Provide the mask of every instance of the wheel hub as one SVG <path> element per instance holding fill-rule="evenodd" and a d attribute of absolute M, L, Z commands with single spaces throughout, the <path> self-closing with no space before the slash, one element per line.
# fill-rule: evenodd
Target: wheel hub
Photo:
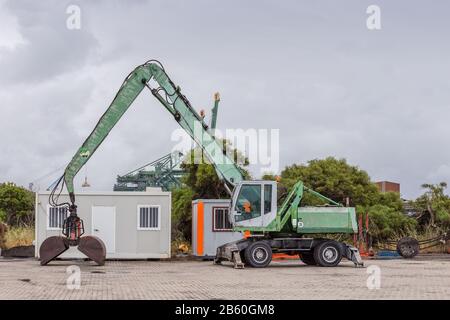
<path fill-rule="evenodd" d="M 332 247 L 327 247 L 323 252 L 323 257 L 326 261 L 331 263 L 335 260 L 338 255 L 338 253 L 336 249 Z"/>
<path fill-rule="evenodd" d="M 254 251 L 254 256 L 255 260 L 262 262 L 266 260 L 268 255 L 266 251 L 262 248 L 259 248 Z"/>

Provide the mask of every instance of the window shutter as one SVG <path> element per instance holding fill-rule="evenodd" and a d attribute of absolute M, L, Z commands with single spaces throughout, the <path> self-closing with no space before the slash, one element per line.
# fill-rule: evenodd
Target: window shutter
<path fill-rule="evenodd" d="M 159 222 L 160 224 L 159 217 L 159 207 L 155 206 L 142 206 L 140 207 L 139 208 L 139 221 L 138 225 L 140 229 L 146 230 L 159 229 L 160 227 Z"/>

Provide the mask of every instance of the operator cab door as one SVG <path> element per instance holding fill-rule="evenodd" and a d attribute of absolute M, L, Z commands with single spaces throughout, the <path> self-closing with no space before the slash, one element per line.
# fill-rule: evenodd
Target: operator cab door
<path fill-rule="evenodd" d="M 243 181 L 237 186 L 233 197 L 231 214 L 233 215 L 232 219 L 234 220 L 235 226 L 242 227 L 265 227 L 275 219 L 277 207 L 276 202 L 276 183 L 271 181 Z"/>
<path fill-rule="evenodd" d="M 263 225 L 264 227 L 268 226 L 271 222 L 275 220 L 277 212 L 277 183 L 273 181 L 269 181 L 264 183 L 263 188 Z"/>

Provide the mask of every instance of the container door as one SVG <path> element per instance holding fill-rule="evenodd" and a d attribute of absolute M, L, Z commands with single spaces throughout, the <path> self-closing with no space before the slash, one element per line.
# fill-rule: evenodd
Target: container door
<path fill-rule="evenodd" d="M 100 238 L 105 244 L 107 253 L 115 253 L 115 222 L 116 218 L 115 207 L 103 206 L 92 206 L 92 235 Z"/>

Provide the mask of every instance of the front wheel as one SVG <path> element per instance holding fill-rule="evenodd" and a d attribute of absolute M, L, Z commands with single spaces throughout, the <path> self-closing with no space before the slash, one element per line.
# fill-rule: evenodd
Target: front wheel
<path fill-rule="evenodd" d="M 245 262 L 252 267 L 257 268 L 263 268 L 267 266 L 271 262 L 272 258 L 272 250 L 270 246 L 266 242 L 260 241 L 256 241 L 249 245 L 245 250 L 244 254 Z"/>
<path fill-rule="evenodd" d="M 335 241 L 330 240 L 323 242 L 317 246 L 314 250 L 314 258 L 318 265 L 324 267 L 333 267 L 339 264 L 342 258 L 342 255 L 340 245 Z"/>

